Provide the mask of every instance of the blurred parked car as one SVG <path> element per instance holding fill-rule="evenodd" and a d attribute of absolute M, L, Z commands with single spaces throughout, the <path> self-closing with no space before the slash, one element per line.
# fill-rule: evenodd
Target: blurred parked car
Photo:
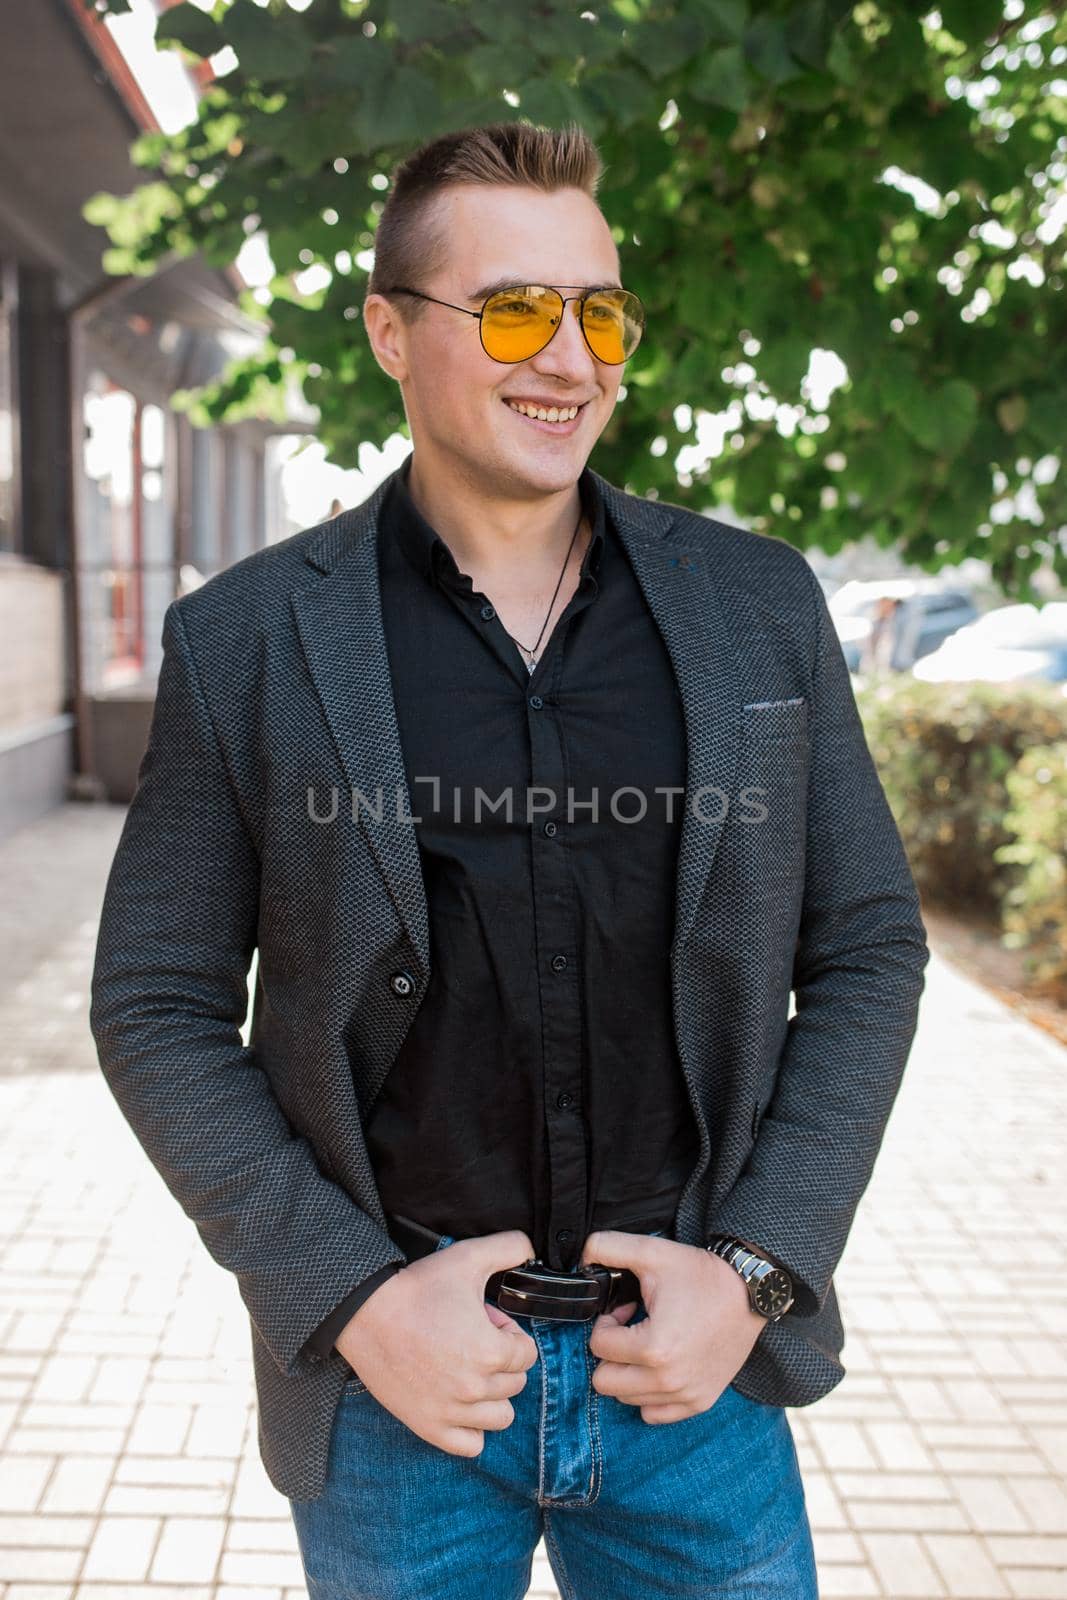
<path fill-rule="evenodd" d="M 892 670 L 906 670 L 938 648 L 953 632 L 977 618 L 978 610 L 970 596 L 961 589 L 946 588 L 938 579 L 886 579 L 865 581 L 852 579 L 841 586 L 827 602 L 851 673 L 866 669 L 870 653 L 868 647 L 877 618 L 889 610 L 886 601 L 898 601 L 892 620 L 892 640 L 888 648 L 882 643 L 877 654 L 880 664 Z"/>
<path fill-rule="evenodd" d="M 1039 609 L 1031 604 L 1014 604 L 996 608 L 962 628 L 914 667 L 915 677 L 934 682 L 974 680 L 997 682 L 1039 679 L 1055 683 L 1067 683 L 1067 602 L 1048 602 Z"/>

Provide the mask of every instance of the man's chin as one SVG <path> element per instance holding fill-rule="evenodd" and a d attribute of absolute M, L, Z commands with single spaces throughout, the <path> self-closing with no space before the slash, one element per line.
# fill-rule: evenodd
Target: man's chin
<path fill-rule="evenodd" d="M 508 451 L 505 458 L 516 479 L 522 482 L 532 492 L 544 495 L 565 492 L 573 488 L 585 467 L 589 453 L 583 447 L 582 451 L 560 449 L 552 455 L 535 451 L 516 454 L 513 450 Z"/>

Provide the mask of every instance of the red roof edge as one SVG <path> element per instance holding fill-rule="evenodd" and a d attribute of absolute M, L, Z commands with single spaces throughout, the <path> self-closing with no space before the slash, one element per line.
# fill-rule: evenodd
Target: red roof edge
<path fill-rule="evenodd" d="M 65 0 L 66 9 L 89 44 L 131 117 L 142 131 L 160 131 L 160 126 L 138 83 L 100 14 L 89 9 L 84 0 Z"/>
<path fill-rule="evenodd" d="M 128 64 L 109 30 L 102 15 L 89 9 L 84 0 L 64 0 L 66 7 L 96 56 L 131 117 L 142 131 L 161 131 L 159 123 Z M 214 69 L 208 60 L 189 65 L 199 90 L 206 89 L 215 79 Z M 229 263 L 220 270 L 234 290 L 240 292 L 248 288 L 236 264 Z M 167 10 L 183 0 L 157 0 L 161 10 Z"/>

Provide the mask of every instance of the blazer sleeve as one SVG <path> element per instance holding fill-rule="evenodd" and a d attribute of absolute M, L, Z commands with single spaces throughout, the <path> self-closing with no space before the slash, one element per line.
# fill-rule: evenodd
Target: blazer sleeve
<path fill-rule="evenodd" d="M 305 1345 L 305 1351 L 321 1359 L 329 1354 L 337 1337 L 362 1304 L 386 1281 L 401 1269 L 398 1264 L 389 1264 L 362 1282 L 338 1305 L 315 1331 Z"/>
<path fill-rule="evenodd" d="M 106 885 L 91 984 L 90 1025 L 105 1080 L 139 1142 L 218 1264 L 234 1274 L 243 1300 L 276 1365 L 288 1377 L 306 1370 L 321 1357 L 303 1349 L 308 1338 L 352 1287 L 389 1264 L 407 1260 L 382 1228 L 319 1168 L 310 1143 L 290 1126 L 252 1047 L 243 1045 L 240 1031 L 248 1010 L 248 978 L 258 922 L 259 861 L 220 748 L 177 602 L 172 601 L 163 621 L 163 657 L 149 738 Z"/>
<path fill-rule="evenodd" d="M 915 1034 L 929 952 L 917 888 L 868 746 L 840 642 L 820 584 L 804 559 L 816 619 L 804 887 L 793 974 L 796 1009 L 789 1022 L 775 1083 L 745 1168 L 732 1189 L 707 1218 L 706 1235 L 729 1234 L 746 1241 L 785 1267 L 794 1279 L 795 1303 L 786 1317 L 814 1315 L 823 1308 L 861 1197 L 869 1182 Z"/>

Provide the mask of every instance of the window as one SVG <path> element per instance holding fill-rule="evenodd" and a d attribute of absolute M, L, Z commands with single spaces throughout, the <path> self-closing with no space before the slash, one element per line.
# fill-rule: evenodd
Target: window
<path fill-rule="evenodd" d="M 91 595 L 94 668 L 93 677 L 97 686 L 108 687 L 133 681 L 142 671 L 144 656 L 142 575 L 141 424 L 141 406 L 138 398 L 98 370 L 91 373 L 84 397 L 84 470 L 88 489 L 86 553 L 94 580 Z"/>

